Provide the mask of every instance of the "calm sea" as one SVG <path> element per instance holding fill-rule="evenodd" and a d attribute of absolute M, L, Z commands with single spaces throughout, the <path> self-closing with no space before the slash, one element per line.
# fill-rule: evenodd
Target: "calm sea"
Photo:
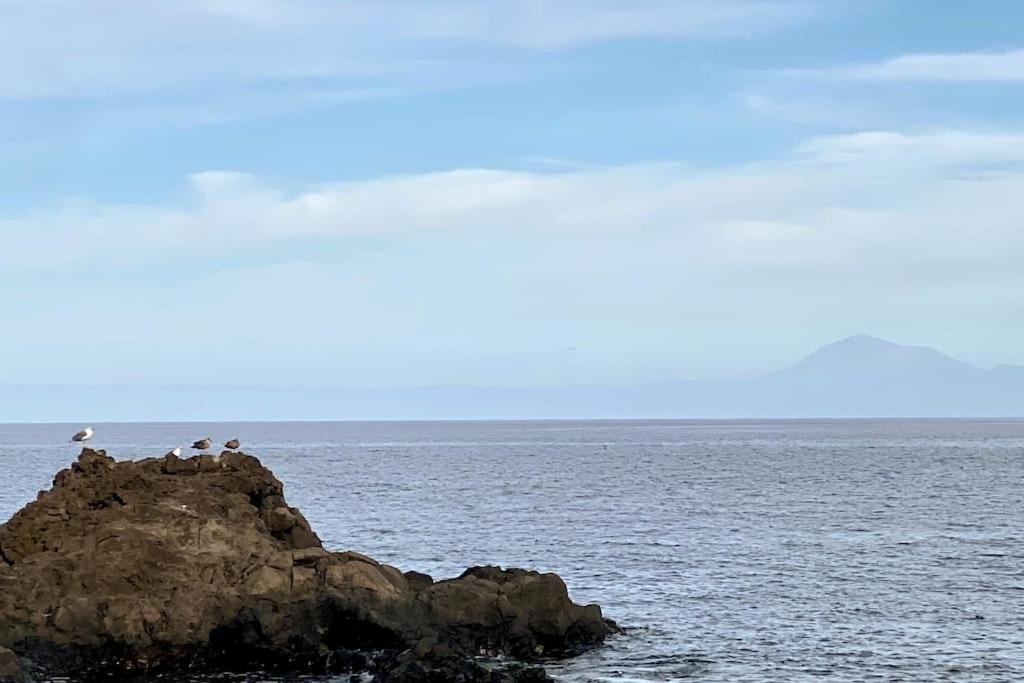
<path fill-rule="evenodd" d="M 577 602 L 597 602 L 629 632 L 591 654 L 550 669 L 565 681 L 1024 680 L 1024 421 L 782 421 L 762 422 L 610 421 L 598 422 L 175 424 L 98 424 L 95 444 L 119 458 L 155 456 L 209 434 L 220 442 L 236 436 L 283 480 L 290 503 L 301 508 L 329 548 L 358 550 L 399 567 L 446 578 L 475 563 L 527 567 L 561 573 Z M 34 497 L 78 452 L 65 441 L 80 425 L 0 425 L 0 518 L 4 519 Z"/>

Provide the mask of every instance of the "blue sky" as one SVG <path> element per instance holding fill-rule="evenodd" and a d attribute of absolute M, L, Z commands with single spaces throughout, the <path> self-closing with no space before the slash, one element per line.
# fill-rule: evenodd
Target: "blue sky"
<path fill-rule="evenodd" d="M 1024 230 L 1024 48 L 1022 3 L 925 0 L 565 0 L 561 2 L 266 0 L 111 1 L 0 0 L 0 237 L 1 383 L 131 383 L 413 385 L 458 383 L 532 386 L 748 375 L 785 365 L 816 346 L 857 331 L 929 345 L 979 364 L 1024 363 Z"/>

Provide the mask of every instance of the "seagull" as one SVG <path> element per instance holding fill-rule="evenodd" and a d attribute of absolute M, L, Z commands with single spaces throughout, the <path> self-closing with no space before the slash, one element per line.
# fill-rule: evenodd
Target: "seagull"
<path fill-rule="evenodd" d="M 239 449 L 240 445 L 240 441 L 237 439 L 231 439 L 224 444 L 225 448 L 229 450 L 235 450 Z"/>
<path fill-rule="evenodd" d="M 212 441 L 210 437 L 206 437 L 194 443 L 191 448 L 197 450 L 204 451 L 209 449 L 212 445 Z"/>
<path fill-rule="evenodd" d="M 180 457 L 182 453 L 182 449 L 180 447 L 176 447 L 171 451 L 166 454 L 165 457 L 169 457 L 172 456 L 176 457 Z"/>
<path fill-rule="evenodd" d="M 71 443 L 80 442 L 85 442 L 89 440 L 93 436 L 94 432 L 92 427 L 87 427 L 75 434 L 71 439 Z"/>

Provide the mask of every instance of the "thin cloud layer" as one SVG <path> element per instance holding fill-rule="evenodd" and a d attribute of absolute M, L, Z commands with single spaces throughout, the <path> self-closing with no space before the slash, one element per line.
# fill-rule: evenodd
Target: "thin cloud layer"
<path fill-rule="evenodd" d="M 977 236 L 961 242 L 961 222 L 970 220 L 976 231 L 1008 238 L 1012 249 L 1020 240 L 1008 226 L 1006 207 L 1021 202 L 1016 192 L 1024 159 L 1024 133 L 993 134 L 950 130 L 916 134 L 882 131 L 814 138 L 799 145 L 789 159 L 710 170 L 675 164 L 634 165 L 541 173 L 487 169 L 469 169 L 333 183 L 285 189 L 246 173 L 204 172 L 189 177 L 186 198 L 176 206 L 77 204 L 0 221 L 7 245 L 0 261 L 8 272 L 48 271 L 86 264 L 103 257 L 106 268 L 132 267 L 173 253 L 179 262 L 206 261 L 224 250 L 295 244 L 300 254 L 311 243 L 363 248 L 376 242 L 404 238 L 434 240 L 471 248 L 504 242 L 551 243 L 627 242 L 624 252 L 654 257 L 666 245 L 678 250 L 670 262 L 683 258 L 710 272 L 733 265 L 808 266 L 825 263 L 853 265 L 866 251 L 892 249 L 897 263 L 946 253 L 951 259 L 978 246 Z"/>
<path fill-rule="evenodd" d="M 952 53 L 922 53 L 906 54 L 878 62 L 846 67 L 821 73 L 854 79 L 884 81 L 983 82 L 1024 81 L 1024 49 L 1015 49 L 1006 51 Z"/>
<path fill-rule="evenodd" d="M 514 50 L 560 50 L 608 40 L 639 38 L 726 38 L 760 33 L 807 19 L 816 10 L 813 2 L 797 0 L 698 0 L 682 3 L 671 0 L 616 0 L 508 3 L 447 0 L 426 3 L 401 0 L 209 0 L 81 3 L 71 0 L 1 0 L 0 5 L 0 99 L 93 98 L 145 93 L 181 93 L 219 86 L 234 87 L 347 79 L 375 89 L 404 85 L 423 87 L 424 79 L 451 80 L 452 70 L 473 70 L 476 63 L 489 57 L 480 48 L 506 48 Z"/>
<path fill-rule="evenodd" d="M 523 384 L 586 380 L 589 372 L 624 381 L 657 378 L 658 367 L 693 367 L 701 348 L 735 349 L 751 327 L 801 324 L 806 315 L 840 335 L 851 317 L 893 327 L 906 314 L 942 321 L 947 306 L 962 320 L 986 320 L 1007 309 L 1023 286 L 1024 237 L 1015 218 L 1024 212 L 1024 135 L 943 131 L 931 133 L 878 132 L 816 139 L 799 146 L 787 160 L 710 170 L 675 164 L 638 165 L 547 173 L 470 169 L 284 189 L 250 175 L 222 172 L 197 173 L 179 206 L 78 205 L 6 220 L 0 227 L 7 247 L 0 258 L 5 279 L 41 282 L 27 299 L 3 301 L 0 311 L 15 331 L 5 343 L 14 344 L 27 335 L 42 344 L 95 343 L 98 356 L 158 344 L 172 330 L 179 341 L 165 362 L 185 381 L 204 380 L 186 360 L 200 353 L 208 362 L 201 371 L 219 377 L 240 370 L 226 338 L 190 333 L 239 324 L 260 333 L 246 342 L 248 355 L 282 358 L 266 382 L 414 384 L 453 381 Z M 552 352 L 585 338 L 571 365 L 552 366 Z M 42 284 L 58 272 L 75 287 Z M 104 370 L 121 381 L 137 380 L 112 366 Z M 71 368 L 72 375 L 89 382 L 90 373 Z M 625 358 L 618 352 L 625 343 L 637 353 Z M 312 369 L 331 358 L 332 370 Z M 722 334 L 736 339 L 711 346 Z"/>
<path fill-rule="evenodd" d="M 8 163 L 0 171 L 0 291 L 0 356 L 17 360 L 5 381 L 387 384 L 563 384 L 734 375 L 779 367 L 813 346 L 860 331 L 943 348 L 975 362 L 1021 361 L 1024 240 L 1016 220 L 1024 208 L 1024 136 L 1014 115 L 1022 54 L 993 21 L 978 30 L 977 52 L 945 38 L 948 18 L 922 16 L 912 32 L 886 32 L 910 11 L 898 3 L 857 4 L 791 0 L 585 0 L 508 2 L 380 0 L 197 0 L 144 2 L 0 0 L 0 149 Z M 1019 16 L 1018 5 L 1001 2 L 999 17 Z"/>

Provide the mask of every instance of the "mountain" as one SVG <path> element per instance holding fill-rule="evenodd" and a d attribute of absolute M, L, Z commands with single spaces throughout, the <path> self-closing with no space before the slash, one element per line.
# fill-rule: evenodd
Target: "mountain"
<path fill-rule="evenodd" d="M 818 376 L 830 378 L 876 376 L 890 378 L 898 376 L 904 379 L 916 379 L 925 380 L 937 377 L 964 377 L 979 372 L 977 368 L 945 355 L 930 347 L 914 346 L 904 346 L 868 335 L 860 334 L 827 345 L 815 351 L 784 373 L 793 376 Z"/>
<path fill-rule="evenodd" d="M 930 347 L 904 346 L 865 335 L 857 335 L 818 349 L 791 368 L 751 382 L 763 402 L 771 401 L 778 414 L 834 416 L 1001 416 L 1024 415 L 1024 374 L 1018 377 L 1003 367 L 992 370 L 981 369 L 945 355 Z"/>
<path fill-rule="evenodd" d="M 526 389 L 462 386 L 379 389 L 276 387 L 101 386 L 87 387 L 0 386 L 0 422 L 53 421 L 71 422 L 141 420 L 164 421 L 243 420 L 260 421 L 285 420 L 593 418 L 971 417 L 1024 417 L 1024 367 L 1004 365 L 991 370 L 978 368 L 926 347 L 901 345 L 865 335 L 858 335 L 821 347 L 790 368 L 754 379 L 733 381 L 678 381 L 622 387 L 582 386 L 553 389 Z"/>

